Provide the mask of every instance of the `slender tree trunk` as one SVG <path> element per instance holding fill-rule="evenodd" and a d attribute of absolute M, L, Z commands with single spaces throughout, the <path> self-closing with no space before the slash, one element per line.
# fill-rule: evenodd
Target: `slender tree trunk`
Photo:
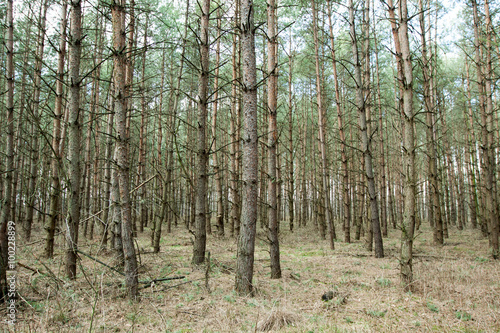
<path fill-rule="evenodd" d="M 126 126 L 127 118 L 127 110 L 125 106 L 125 101 L 127 97 L 125 93 L 125 55 L 123 51 L 125 50 L 125 31 L 123 21 L 123 17 L 125 14 L 123 3 L 112 2 L 111 8 L 113 23 L 114 73 L 113 72 L 114 92 L 115 122 L 117 135 L 115 151 L 115 155 L 117 166 L 117 179 L 119 184 L 121 219 L 121 224 L 124 259 L 125 280 L 129 298 L 135 300 L 138 296 L 138 276 L 136 255 L 133 240 L 133 234 L 131 214 L 130 192 L 129 169 L 129 139 Z"/>
<path fill-rule="evenodd" d="M 60 41 L 58 53 L 58 61 L 55 104 L 54 109 L 54 118 L 53 133 L 52 148 L 54 156 L 51 163 L 51 182 L 52 184 L 50 198 L 50 205 L 49 220 L 46 228 L 47 232 L 47 236 L 45 246 L 45 256 L 52 259 L 54 248 L 54 238 L 57 221 L 60 215 L 61 189 L 61 184 L 59 172 L 62 162 L 60 153 L 61 127 L 62 110 L 63 106 L 64 82 L 66 47 L 67 5 L 67 1 L 63 0 L 61 8 Z"/>
<path fill-rule="evenodd" d="M 78 244 L 78 233 L 80 221 L 80 182 L 81 162 L 80 158 L 81 150 L 81 144 L 80 140 L 81 136 L 80 95 L 80 87 L 81 83 L 80 74 L 80 63 L 82 32 L 81 25 L 81 0 L 71 0 L 71 27 L 69 39 L 69 64 L 70 68 L 69 73 L 70 91 L 69 100 L 69 131 L 68 158 L 70 163 L 69 170 L 69 194 L 67 226 L 67 240 L 68 246 L 66 256 L 66 272 L 69 279 L 76 279 L 76 251 Z"/>
<path fill-rule="evenodd" d="M 200 45 L 201 65 L 198 89 L 198 115 L 197 119 L 198 137 L 197 165 L 196 202 L 195 235 L 192 263 L 197 264 L 203 263 L 205 259 L 206 241 L 206 223 L 207 191 L 208 179 L 207 175 L 208 153 L 206 145 L 206 125 L 208 110 L 208 91 L 209 69 L 209 26 L 210 0 L 204 0 L 201 7 L 200 40 Z"/>
<path fill-rule="evenodd" d="M 218 150 L 217 142 L 218 143 L 217 127 L 218 115 L 219 81 L 220 51 L 221 26 L 222 22 L 222 18 L 220 8 L 217 9 L 217 34 L 216 55 L 215 66 L 214 89 L 213 116 L 212 114 L 212 134 L 214 151 Z M 220 153 L 216 152 L 213 159 L 214 167 L 213 165 L 215 176 L 215 185 L 217 193 L 217 200 L 216 223 L 218 235 L 222 237 L 225 233 L 224 226 L 224 199 L 222 181 L 223 183 L 223 168 L 220 167 L 221 163 Z"/>
<path fill-rule="evenodd" d="M 386 178 L 385 161 L 384 133 L 384 127 L 383 120 L 385 117 L 385 113 L 382 108 L 380 78 L 377 36 L 374 28 L 373 35 L 374 35 L 375 55 L 375 59 L 377 82 L 377 101 L 379 114 L 378 125 L 380 157 L 380 179 L 381 195 L 380 199 L 381 201 L 380 208 L 381 206 L 380 222 L 382 229 L 382 235 L 387 238 L 388 234 L 388 229 L 387 206 L 387 182 Z"/>
<path fill-rule="evenodd" d="M 371 151 L 369 143 L 367 121 L 366 107 L 365 100 L 366 96 L 363 96 L 363 86 L 361 74 L 361 66 L 358 54 L 358 48 L 357 44 L 355 26 L 354 9 L 352 0 L 349 0 L 350 31 L 352 44 L 352 50 L 354 58 L 355 70 L 355 79 L 357 87 L 356 101 L 358 110 L 359 120 L 359 124 L 361 131 L 362 149 L 365 168 L 365 174 L 370 204 L 370 215 L 371 219 L 368 224 L 372 231 L 375 244 L 375 257 L 380 258 L 384 257 L 382 238 L 380 227 L 378 205 L 375 184 L 375 180 L 373 172 L 373 167 Z"/>
<path fill-rule="evenodd" d="M 400 271 L 403 287 L 408 290 L 412 290 L 413 276 L 413 244 L 415 223 L 416 185 L 415 154 L 415 140 L 414 125 L 413 102 L 413 79 L 412 64 L 408 34 L 408 17 L 407 0 L 401 0 L 399 8 L 400 17 L 399 34 L 399 39 L 401 47 L 401 57 L 403 65 L 403 72 L 401 73 L 403 90 L 403 168 L 402 168 L 404 179 L 404 206 L 403 217 L 401 225 L 401 238 Z"/>
<path fill-rule="evenodd" d="M 478 223 L 477 219 L 479 208 L 479 203 L 477 194 L 476 177 L 476 155 L 475 153 L 476 139 L 474 131 L 474 126 L 471 91 L 470 85 L 469 64 L 466 56 L 465 58 L 466 62 L 466 84 L 465 88 L 467 92 L 467 106 L 465 118 L 466 117 L 468 146 L 466 150 L 466 160 L 469 182 L 469 209 L 471 216 L 471 223 L 473 228 L 475 229 Z"/>
<path fill-rule="evenodd" d="M 13 0 L 7 0 L 7 34 L 5 43 L 6 51 L 6 78 L 7 92 L 6 109 L 7 113 L 6 154 L 6 166 L 3 194 L 3 200 L 0 215 L 0 303 L 6 302 L 8 293 L 7 270 L 13 269 L 8 263 L 8 243 L 13 237 L 15 242 L 15 232 L 12 237 L 11 227 L 13 226 L 15 230 L 15 225 L 10 225 L 11 215 L 11 205 L 14 164 L 14 70 L 13 55 L 14 51 L 13 47 L 14 37 L 13 31 L 14 27 L 13 22 Z"/>
<path fill-rule="evenodd" d="M 232 43 L 232 77 L 231 100 L 231 120 L 230 124 L 231 142 L 230 146 L 231 164 L 230 198 L 231 202 L 230 219 L 231 236 L 239 235 L 240 217 L 240 205 L 239 162 L 238 157 L 239 153 L 240 141 L 239 133 L 240 101 L 237 81 L 240 77 L 239 73 L 240 69 L 239 56 L 240 49 L 239 46 L 240 42 L 238 34 L 233 34 Z M 235 26 L 239 28 L 240 22 L 239 18 L 240 4 L 240 0 L 235 0 L 235 12 L 234 16 L 235 20 Z"/>
<path fill-rule="evenodd" d="M 295 193 L 294 174 L 294 159 L 293 136 L 293 68 L 292 42 L 290 39 L 289 62 L 288 89 L 288 145 L 288 173 L 289 177 L 288 182 L 288 194 L 289 228 L 290 232 L 294 231 L 294 222 L 295 217 L 294 200 Z"/>
<path fill-rule="evenodd" d="M 257 93 L 256 70 L 255 42 L 254 9 L 252 0 L 241 0 L 241 14 L 242 19 L 240 27 L 241 31 L 242 45 L 243 79 L 242 77 L 243 93 L 244 131 L 243 144 L 243 173 L 242 177 L 243 193 L 241 221 L 241 228 L 238 241 L 238 251 L 235 288 L 240 295 L 253 294 L 253 271 L 257 212 L 258 158 L 257 112 Z"/>
<path fill-rule="evenodd" d="M 340 98 L 340 90 L 337 69 L 336 51 L 334 41 L 331 7 L 331 1 L 328 0 L 328 11 L 329 27 L 331 47 L 331 52 L 333 71 L 335 86 L 335 97 L 339 130 L 341 155 L 342 191 L 343 213 L 344 220 L 343 224 L 344 228 L 344 240 L 346 243 L 350 243 L 351 207 L 349 188 L 349 177 L 348 160 L 346 150 L 346 138 L 344 130 L 344 120 Z"/>
<path fill-rule="evenodd" d="M 31 163 L 30 168 L 30 172 L 28 188 L 28 193 L 26 217 L 24 229 L 26 241 L 29 241 L 31 236 L 31 232 L 34 216 L 35 198 L 36 200 L 35 190 L 39 169 L 38 163 L 39 157 L 39 153 L 38 149 L 39 143 L 39 129 L 40 123 L 39 110 L 42 75 L 42 70 L 46 25 L 46 16 L 49 5 L 48 0 L 44 0 L 41 8 L 40 19 L 40 24 L 38 36 L 38 43 L 36 52 L 36 56 L 34 72 L 34 89 L 33 94 L 32 117 Z"/>
<path fill-rule="evenodd" d="M 110 113 L 108 114 L 106 134 L 105 155 L 104 178 L 104 202 L 101 233 L 101 247 L 107 248 L 109 227 L 114 225 L 110 223 L 109 214 L 111 207 L 112 209 L 111 194 L 112 170 L 113 148 L 113 134 L 114 112 L 114 107 L 113 98 L 109 96 L 109 101 Z M 110 86 L 110 91 L 114 90 L 114 86 Z M 114 244 L 113 240 L 111 242 L 111 248 Z M 114 234 L 113 228 L 112 233 Z"/>
<path fill-rule="evenodd" d="M 147 125 L 146 124 L 147 107 L 146 98 L 146 88 L 145 84 L 146 80 L 146 60 L 148 37 L 148 32 L 149 20 L 147 16 L 145 24 L 144 31 L 142 63 L 141 76 L 142 76 L 140 88 L 141 92 L 141 119 L 139 133 L 139 161 L 137 169 L 138 169 L 137 186 L 139 186 L 146 181 L 146 143 L 145 134 Z M 147 200 L 147 187 L 145 183 L 138 191 L 140 209 L 139 226 L 139 232 L 142 233 L 148 222 Z"/>
<path fill-rule="evenodd" d="M 434 126 L 433 115 L 435 108 L 431 94 L 433 94 L 433 90 L 431 86 L 429 66 L 429 62 L 427 52 L 426 33 L 423 0 L 419 0 L 419 19 L 421 31 L 422 57 L 422 62 L 424 82 L 424 102 L 426 114 L 426 136 L 427 146 L 429 187 L 431 203 L 430 201 L 433 222 L 430 224 L 434 226 L 434 241 L 435 245 L 443 245 L 443 223 L 441 213 L 441 208 L 437 167 L 436 154 L 436 144 L 434 138 Z"/>
<path fill-rule="evenodd" d="M 268 187 L 268 238 L 270 246 L 270 254 L 271 278 L 276 279 L 281 278 L 280 255 L 279 250 L 278 227 L 278 213 L 279 207 L 277 201 L 277 183 L 280 179 L 277 176 L 277 139 L 278 135 L 277 130 L 277 68 L 278 64 L 277 59 L 277 50 L 276 11 L 277 5 L 274 0 L 268 0 L 267 7 L 267 19 L 268 29 L 267 33 L 268 41 L 268 53 L 267 72 L 268 70 L 267 92 L 268 122 L 268 178 L 269 176 Z"/>
<path fill-rule="evenodd" d="M 325 215 L 325 221 L 329 231 L 329 238 L 330 248 L 334 250 L 334 227 L 332 219 L 330 215 L 330 204 L 329 183 L 326 152 L 325 129 L 326 122 L 324 118 L 324 111 L 321 90 L 320 60 L 319 57 L 319 46 L 317 21 L 316 0 L 311 0 L 313 15 L 313 32 L 314 38 L 315 58 L 316 80 L 316 86 L 318 110 L 319 143 L 321 156 L 321 167 L 323 192 L 321 196 L 323 200 Z"/>
<path fill-rule="evenodd" d="M 481 116 L 483 144 L 482 143 L 483 153 L 485 157 L 484 180 L 486 194 L 488 220 L 490 236 L 490 246 L 492 250 L 492 257 L 495 259 L 500 259 L 499 239 L 499 225 L 496 172 L 495 151 L 494 120 L 494 112 L 492 96 L 493 77 L 492 60 L 492 48 L 493 30 L 489 8 L 489 0 L 484 0 L 486 39 L 486 63 L 484 75 L 486 104 L 485 111 Z"/>

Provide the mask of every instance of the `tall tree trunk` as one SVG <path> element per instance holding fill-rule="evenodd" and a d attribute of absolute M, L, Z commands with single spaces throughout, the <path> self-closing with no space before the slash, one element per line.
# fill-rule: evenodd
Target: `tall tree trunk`
<path fill-rule="evenodd" d="M 337 68 L 336 51 L 334 41 L 331 7 L 331 1 L 328 0 L 328 13 L 331 50 L 332 63 L 335 86 L 335 98 L 337 113 L 337 117 L 339 130 L 341 157 L 342 189 L 343 214 L 344 220 L 343 224 L 344 228 L 344 241 L 350 244 L 351 207 L 349 191 L 349 177 L 348 160 L 346 150 L 346 138 L 344 128 L 344 119 L 340 97 L 340 89 Z"/>
<path fill-rule="evenodd" d="M 52 148 L 54 156 L 51 163 L 51 180 L 52 184 L 50 198 L 50 205 L 49 220 L 46 227 L 47 235 L 45 246 L 45 256 L 52 259 L 54 248 L 54 238 L 56 226 L 60 213 L 61 191 L 61 184 L 59 172 L 62 162 L 60 153 L 61 127 L 62 110 L 63 104 L 65 60 L 66 52 L 67 1 L 63 0 L 61 8 L 60 41 L 58 53 L 58 61 L 55 104 L 54 109 L 54 118 L 53 133 Z"/>
<path fill-rule="evenodd" d="M 324 118 L 324 112 L 321 89 L 320 61 L 319 56 L 319 46 L 317 20 L 316 0 L 311 0 L 313 19 L 313 30 L 314 40 L 315 58 L 316 80 L 316 87 L 318 110 L 319 143 L 321 156 L 321 168 L 323 193 L 322 194 L 325 216 L 325 221 L 329 231 L 329 240 L 330 248 L 334 250 L 334 227 L 332 219 L 330 215 L 330 202 L 329 183 L 326 152 L 325 129 L 326 122 Z"/>
<path fill-rule="evenodd" d="M 29 176 L 28 192 L 26 217 L 24 229 L 26 240 L 29 241 L 31 236 L 31 232 L 34 216 L 35 198 L 36 200 L 35 190 L 39 169 L 38 161 L 39 157 L 39 153 L 38 149 L 39 143 L 39 128 L 40 124 L 39 111 L 42 76 L 42 69 L 45 37 L 46 33 L 46 16 L 49 5 L 48 0 L 44 0 L 40 12 L 40 22 L 34 72 L 34 82 L 32 114 L 32 126 L 31 155 L 30 175 Z"/>
<path fill-rule="evenodd" d="M 13 29 L 13 0 L 7 0 L 7 32 L 5 44 L 6 48 L 6 82 L 7 99 L 6 102 L 7 119 L 6 148 L 6 165 L 3 195 L 3 200 L 0 215 L 0 303 L 6 302 L 5 296 L 8 294 L 7 271 L 14 268 L 9 266 L 8 259 L 8 241 L 12 239 L 11 227 L 16 227 L 10 223 L 11 217 L 11 206 L 14 164 L 14 70 L 13 55 L 14 51 L 13 46 L 14 38 Z M 15 231 L 13 236 L 15 244 Z"/>
<path fill-rule="evenodd" d="M 69 104 L 69 129 L 68 158 L 70 163 L 69 170 L 69 194 L 67 226 L 67 240 L 68 246 L 66 254 L 66 272 L 69 279 L 76 279 L 76 252 L 78 244 L 78 233 L 80 221 L 80 182 L 81 162 L 80 158 L 81 150 L 81 143 L 80 141 L 82 128 L 80 110 L 80 87 L 81 83 L 80 74 L 80 61 L 82 36 L 81 19 L 82 12 L 81 5 L 81 0 L 71 0 L 71 16 L 70 14 L 71 26 L 69 40 L 69 79 L 70 85 Z"/>
<path fill-rule="evenodd" d="M 280 258 L 278 232 L 278 213 L 279 207 L 277 201 L 277 183 L 280 179 L 277 176 L 277 139 L 278 135 L 277 130 L 277 81 L 278 77 L 277 72 L 277 51 L 276 10 L 277 6 L 274 0 L 268 0 L 267 7 L 267 19 L 268 29 L 267 33 L 268 41 L 268 55 L 267 70 L 268 74 L 267 89 L 268 122 L 268 175 L 269 179 L 268 192 L 268 200 L 269 204 L 268 211 L 268 237 L 270 248 L 270 256 L 271 278 L 276 279 L 281 278 Z"/>
<path fill-rule="evenodd" d="M 242 177 L 243 193 L 241 221 L 241 227 L 238 242 L 238 250 L 235 289 L 241 295 L 253 294 L 253 274 L 255 239 L 257 217 L 258 153 L 257 112 L 257 93 L 256 70 L 255 42 L 254 9 L 252 0 L 241 0 L 241 23 L 240 27 L 242 43 L 243 76 L 242 80 L 243 92 L 244 131 L 243 144 L 243 173 Z"/>
<path fill-rule="evenodd" d="M 443 223 L 442 219 L 438 177 L 436 155 L 436 144 L 434 138 L 434 119 L 433 115 L 435 108 L 431 94 L 433 94 L 433 90 L 431 86 L 431 82 L 428 57 L 427 52 L 426 33 L 423 0 L 419 0 L 419 19 L 421 32 L 422 54 L 422 61 L 424 85 L 424 102 L 426 114 L 426 137 L 427 145 L 428 167 L 428 173 L 430 189 L 430 206 L 431 216 L 433 220 L 430 224 L 434 226 L 434 241 L 435 245 L 443 245 Z"/>
<path fill-rule="evenodd" d="M 109 228 L 113 226 L 109 218 L 109 213 L 112 207 L 111 194 L 112 170 L 113 148 L 113 134 L 114 112 L 114 107 L 113 98 L 109 96 L 109 104 L 110 112 L 107 118 L 106 134 L 105 153 L 104 180 L 104 196 L 103 194 L 104 203 L 102 219 L 101 240 L 101 245 L 103 248 L 107 248 L 108 238 L 108 234 Z M 114 91 L 114 87 L 111 84 L 110 91 Z M 111 242 L 111 248 L 114 244 L 113 240 Z M 111 229 L 113 234 L 115 230 Z"/>
<path fill-rule="evenodd" d="M 373 165 L 371 152 L 368 135 L 367 116 L 365 105 L 367 96 L 364 96 L 362 79 L 361 74 L 361 66 L 358 54 L 358 50 L 355 26 L 354 9 L 352 0 L 349 1 L 350 33 L 351 37 L 355 68 L 356 93 L 356 102 L 358 110 L 359 120 L 359 124 L 361 131 L 362 148 L 365 170 L 364 169 L 370 203 L 370 221 L 368 224 L 372 231 L 375 244 L 375 257 L 380 258 L 384 257 L 382 238 L 379 219 L 379 214 L 375 184 L 375 180 L 373 172 Z"/>
<path fill-rule="evenodd" d="M 477 218 L 479 207 L 479 203 L 477 194 L 476 173 L 476 156 L 475 152 L 476 140 L 474 129 L 474 123 L 473 116 L 471 90 L 470 85 L 469 64 L 466 56 L 465 58 L 466 74 L 466 84 L 465 89 L 467 92 L 467 107 L 465 113 L 465 121 L 467 125 L 467 138 L 468 146 L 466 150 L 466 160 L 469 182 L 469 209 L 471 216 L 471 223 L 473 228 L 476 228 L 478 223 Z"/>
<path fill-rule="evenodd" d="M 222 182 L 223 184 L 223 168 L 220 167 L 221 163 L 220 154 L 217 152 L 218 148 L 218 137 L 217 133 L 218 109 L 219 87 L 219 77 L 220 55 L 220 46 L 222 15 L 219 7 L 217 10 L 217 34 L 216 55 L 215 66 L 214 89 L 213 116 L 212 114 L 212 128 L 213 146 L 215 151 L 213 160 L 214 166 L 213 165 L 215 176 L 215 185 L 217 193 L 217 199 L 216 203 L 217 207 L 216 216 L 216 220 L 217 232 L 219 236 L 224 236 L 225 232 L 224 227 L 224 198 Z"/>
<path fill-rule="evenodd" d="M 485 0 L 484 3 L 486 38 L 486 65 L 484 74 L 486 106 L 484 112 L 481 116 L 482 136 L 483 141 L 482 144 L 483 154 L 485 161 L 484 172 L 485 176 L 483 177 L 485 188 L 487 204 L 486 208 L 489 227 L 490 239 L 490 245 L 493 259 L 500 259 L 499 238 L 499 225 L 496 172 L 495 151 L 494 122 L 494 112 L 492 96 L 493 77 L 492 60 L 492 48 L 493 30 L 489 8 L 489 0 Z"/>
<path fill-rule="evenodd" d="M 293 68 L 292 42 L 290 39 L 289 62 L 288 85 L 288 168 L 288 201 L 289 223 L 289 228 L 290 232 L 293 232 L 294 228 L 295 211 L 294 206 L 295 187 L 294 180 L 294 160 L 293 137 Z M 297 208 L 299 207 L 297 204 Z"/>
<path fill-rule="evenodd" d="M 232 76 L 231 99 L 231 120 L 230 124 L 231 142 L 230 146 L 231 164 L 230 199 L 231 198 L 230 220 L 231 236 L 239 235 L 240 223 L 240 205 L 239 162 L 240 138 L 239 134 L 240 114 L 240 100 L 237 80 L 240 80 L 240 63 L 239 59 L 240 45 L 241 42 L 239 36 L 235 32 L 232 39 Z M 240 0 L 235 0 L 235 15 L 234 13 L 235 26 L 239 28 L 240 22 Z"/>
<path fill-rule="evenodd" d="M 401 242 L 400 265 L 400 271 L 403 287 L 408 290 L 412 289 L 413 277 L 413 244 L 415 224 L 416 186 L 415 153 L 415 140 L 414 125 L 413 102 L 413 79 L 412 64 L 408 34 L 408 17 L 407 0 L 401 0 L 399 8 L 400 17 L 399 34 L 399 39 L 401 47 L 401 57 L 403 65 L 403 72 L 401 73 L 403 90 L 403 127 L 402 131 L 403 139 L 403 168 L 402 168 L 404 179 L 404 205 L 403 218 L 401 224 Z"/>
<path fill-rule="evenodd" d="M 123 22 L 123 18 L 125 14 L 123 3 L 118 3 L 114 1 L 111 6 L 113 28 L 114 68 L 113 79 L 115 91 L 114 92 L 115 124 L 117 132 L 115 152 L 115 156 L 117 165 L 117 179 L 119 184 L 121 219 L 121 224 L 124 259 L 125 281 L 129 298 L 135 300 L 138 296 L 138 276 L 136 255 L 133 240 L 133 234 L 131 214 L 130 192 L 129 169 L 129 139 L 126 126 L 127 118 L 127 110 L 125 106 L 125 101 L 127 97 L 125 94 L 125 52 L 125 28 Z"/>
<path fill-rule="evenodd" d="M 205 259 L 206 241 L 206 218 L 207 196 L 207 187 L 208 183 L 207 170 L 208 158 L 209 156 L 206 145 L 206 126 L 208 110 L 208 92 L 209 70 L 209 26 L 210 0 L 203 0 L 201 7 L 200 38 L 200 51 L 201 59 L 198 90 L 198 110 L 197 125 L 198 131 L 197 154 L 197 161 L 196 202 L 195 235 L 192 264 L 199 264 L 203 263 Z"/>
<path fill-rule="evenodd" d="M 387 186 L 385 164 L 385 157 L 384 134 L 384 126 L 383 121 L 385 114 L 382 108 L 381 94 L 380 73 L 379 68 L 378 47 L 378 43 L 375 28 L 373 32 L 374 37 L 375 55 L 375 59 L 377 82 L 377 102 L 379 114 L 378 125 L 379 138 L 380 168 L 380 188 L 381 198 L 380 196 L 381 204 L 380 203 L 381 210 L 380 219 L 380 223 L 382 230 L 382 235 L 387 238 L 388 234 L 388 229 L 387 206 Z"/>
<path fill-rule="evenodd" d="M 139 226 L 139 232 L 142 233 L 148 222 L 147 209 L 147 187 L 145 183 L 146 181 L 146 143 L 145 134 L 147 125 L 146 124 L 147 107 L 146 98 L 146 88 L 145 84 L 146 80 L 146 69 L 148 34 L 149 19 L 147 16 L 145 24 L 144 31 L 142 63 L 141 76 L 142 76 L 140 88 L 141 94 L 141 119 L 139 133 L 139 161 L 137 169 L 138 169 L 137 186 L 141 186 L 138 191 L 140 209 Z"/>

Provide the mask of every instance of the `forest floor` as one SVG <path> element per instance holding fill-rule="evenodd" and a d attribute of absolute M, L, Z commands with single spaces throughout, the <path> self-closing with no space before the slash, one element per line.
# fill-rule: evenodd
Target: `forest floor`
<path fill-rule="evenodd" d="M 64 276 L 64 237 L 59 235 L 55 259 L 42 259 L 43 241 L 18 246 L 17 253 L 18 266 L 17 281 L 20 297 L 17 303 L 17 324 L 13 327 L 2 322 L 0 331 L 15 332 L 256 332 L 260 331 L 307 332 L 500 332 L 500 263 L 490 259 L 487 240 L 483 239 L 478 230 L 459 231 L 453 228 L 443 248 L 432 247 L 432 234 L 428 228 L 419 231 L 414 244 L 414 292 L 404 292 L 400 286 L 398 260 L 399 232 L 391 230 L 389 238 L 384 239 L 385 258 L 377 259 L 363 248 L 363 240 L 348 244 L 337 241 L 335 251 L 330 251 L 327 240 L 320 240 L 312 225 L 290 233 L 283 224 L 280 239 L 282 278 L 277 280 L 270 279 L 269 258 L 265 233 L 260 229 L 256 243 L 254 282 L 256 293 L 254 297 L 240 297 L 234 291 L 234 277 L 237 244 L 234 238 L 209 236 L 207 246 L 211 254 L 208 289 L 206 285 L 206 266 L 194 267 L 190 264 L 192 252 L 191 235 L 181 226 L 163 237 L 159 254 L 151 253 L 149 229 L 139 236 L 137 242 L 140 249 L 140 281 L 184 275 L 183 279 L 160 282 L 140 290 L 141 302 L 133 303 L 125 297 L 124 279 L 121 275 L 82 255 L 79 263 L 77 281 L 69 281 Z M 98 251 L 99 243 L 80 237 L 80 249 L 106 263 L 112 264 L 112 252 Z M 334 291 L 333 300 L 323 302 L 321 298 L 326 291 Z M 32 239 L 43 239 L 42 230 L 36 230 Z M 0 312 L 3 319 L 6 315 L 4 307 Z"/>

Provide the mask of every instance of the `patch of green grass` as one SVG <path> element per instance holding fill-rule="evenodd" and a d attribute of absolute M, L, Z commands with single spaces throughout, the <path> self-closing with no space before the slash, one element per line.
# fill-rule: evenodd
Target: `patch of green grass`
<path fill-rule="evenodd" d="M 349 317 L 345 317 L 344 320 L 348 323 L 353 323 L 354 321 Z"/>
<path fill-rule="evenodd" d="M 455 317 L 460 320 L 464 321 L 468 321 L 472 319 L 472 315 L 464 311 L 456 311 L 455 313 Z"/>
<path fill-rule="evenodd" d="M 490 261 L 490 259 L 488 258 L 480 257 L 476 257 L 475 260 L 476 262 L 481 263 L 486 263 Z"/>
<path fill-rule="evenodd" d="M 433 312 L 438 313 L 439 313 L 439 308 L 434 304 L 429 301 L 428 301 L 426 305 L 427 305 L 427 308 Z"/>
<path fill-rule="evenodd" d="M 386 278 L 380 278 L 376 280 L 379 285 L 383 287 L 387 287 L 391 286 L 392 283 L 391 280 L 390 280 Z"/>
<path fill-rule="evenodd" d="M 30 306 L 34 308 L 36 312 L 42 312 L 44 307 L 44 305 L 42 303 L 34 301 L 30 301 L 28 300 L 27 302 Z"/>
<path fill-rule="evenodd" d="M 231 303 L 235 303 L 236 300 L 235 299 L 232 295 L 226 295 L 222 298 L 225 300 Z"/>

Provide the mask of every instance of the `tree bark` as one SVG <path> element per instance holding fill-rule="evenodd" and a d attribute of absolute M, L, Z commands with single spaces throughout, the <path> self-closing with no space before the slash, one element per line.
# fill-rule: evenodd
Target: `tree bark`
<path fill-rule="evenodd" d="M 336 50 L 334 40 L 331 7 L 331 1 L 327 0 L 329 28 L 331 47 L 332 64 L 335 86 L 335 98 L 337 113 L 337 119 L 339 128 L 340 146 L 341 153 L 342 193 L 343 210 L 344 212 L 343 216 L 344 220 L 343 222 L 344 230 L 344 241 L 350 244 L 351 204 L 349 190 L 349 177 L 348 160 L 346 150 L 346 138 L 344 128 L 344 119 L 340 97 L 340 90 L 337 69 Z"/>
<path fill-rule="evenodd" d="M 373 164 L 368 133 L 366 106 L 366 101 L 363 92 L 363 86 L 361 72 L 361 66 L 358 54 L 358 50 L 355 26 L 354 9 L 352 0 L 349 1 L 350 33 L 351 37 L 355 68 L 356 94 L 356 102 L 358 110 L 359 120 L 359 124 L 361 132 L 362 148 L 365 170 L 364 169 L 370 203 L 370 219 L 369 226 L 372 230 L 375 243 L 375 257 L 380 258 L 384 257 L 382 238 L 379 219 L 379 211 L 377 199 L 374 174 L 373 173 Z"/>
<path fill-rule="evenodd" d="M 277 68 L 278 64 L 277 59 L 277 50 L 276 11 L 277 5 L 275 0 L 268 0 L 267 5 L 267 19 L 268 29 L 267 34 L 268 40 L 267 44 L 268 48 L 268 58 L 267 67 L 268 75 L 267 88 L 268 125 L 268 175 L 269 179 L 268 184 L 268 237 L 270 248 L 270 256 L 271 278 L 276 279 L 281 278 L 280 258 L 278 232 L 278 218 L 277 191 L 277 183 L 279 180 L 277 177 L 277 124 L 277 79 L 278 81 Z"/>
<path fill-rule="evenodd" d="M 80 87 L 81 83 L 80 74 L 80 63 L 82 32 L 81 25 L 81 0 L 71 0 L 71 26 L 69 40 L 69 80 L 70 86 L 69 103 L 69 129 L 68 158 L 70 162 L 69 171 L 69 194 L 67 226 L 67 244 L 68 246 L 66 254 L 66 272 L 69 279 L 76 279 L 76 252 L 78 244 L 78 233 L 80 221 L 80 182 L 81 162 L 80 158 L 81 150 L 81 135 L 80 94 Z"/>
<path fill-rule="evenodd" d="M 413 81 L 412 62 L 409 44 L 408 31 L 408 17 L 407 0 L 400 0 L 399 13 L 400 22 L 398 35 L 401 47 L 402 68 L 403 72 L 401 73 L 403 90 L 403 127 L 402 131 L 403 137 L 403 166 L 402 170 L 404 178 L 404 205 L 403 218 L 401 224 L 401 232 L 400 274 L 403 286 L 406 290 L 411 290 L 413 281 L 413 244 L 415 224 L 416 185 L 415 154 L 415 140 L 414 125 L 413 102 Z"/>
<path fill-rule="evenodd" d="M 326 152 L 325 129 L 326 122 L 324 118 L 324 112 L 321 88 L 320 61 L 319 56 L 319 46 L 317 20 L 316 0 L 311 0 L 313 19 L 313 30 L 314 40 L 315 58 L 316 80 L 316 87 L 318 110 L 319 141 L 321 157 L 321 167 L 323 192 L 322 194 L 325 216 L 325 221 L 329 231 L 329 239 L 330 249 L 334 250 L 334 227 L 332 219 L 330 215 L 330 202 L 329 183 Z"/>
<path fill-rule="evenodd" d="M 52 148 L 54 156 L 51 162 L 51 181 L 52 185 L 50 197 L 50 205 L 49 220 L 46 227 L 47 233 L 45 248 L 45 256 L 52 259 L 54 248 L 54 238 L 57 221 L 60 215 L 61 189 L 61 184 L 59 172 L 62 162 L 60 153 L 61 127 L 62 109 L 63 105 L 64 79 L 66 49 L 67 1 L 63 1 L 61 8 L 60 40 L 58 54 L 57 80 L 56 85 L 56 94 L 54 110 L 54 118 Z"/>
<path fill-rule="evenodd" d="M 114 1 L 111 6 L 112 17 L 113 21 L 113 36 L 114 68 L 113 79 L 115 91 L 114 92 L 115 124 L 117 132 L 115 151 L 117 179 L 119 184 L 121 219 L 121 225 L 124 259 L 125 281 L 129 298 L 133 300 L 137 299 L 138 295 L 138 276 L 136 255 L 133 240 L 133 234 L 131 214 L 129 170 L 129 139 L 126 125 L 127 119 L 127 111 L 125 101 L 127 97 L 125 93 L 125 28 L 123 22 L 125 13 L 124 8 L 124 4 Z"/>
<path fill-rule="evenodd" d="M 209 69 L 209 26 L 210 0 L 203 0 L 201 7 L 200 40 L 200 52 L 201 58 L 198 91 L 198 108 L 197 127 L 198 131 L 197 154 L 197 162 L 196 203 L 195 234 L 192 263 L 197 264 L 203 263 L 205 259 L 206 241 L 206 223 L 207 191 L 208 179 L 207 175 L 208 153 L 206 145 L 206 125 L 208 110 L 208 91 Z"/>
<path fill-rule="evenodd" d="M 256 70 L 255 42 L 254 9 L 252 0 L 241 0 L 241 22 L 240 26 L 242 46 L 243 76 L 242 80 L 243 92 L 244 131 L 243 144 L 243 173 L 242 177 L 243 193 L 241 221 L 241 227 L 238 242 L 238 253 L 235 286 L 236 291 L 241 295 L 253 294 L 253 274 L 255 239 L 257 217 L 258 195 L 257 191 L 258 179 L 258 144 L 257 121 L 257 93 Z"/>
<path fill-rule="evenodd" d="M 39 111 L 42 75 L 42 69 L 45 37 L 46 33 L 46 16 L 49 5 L 48 0 L 44 0 L 40 12 L 40 25 L 38 35 L 38 40 L 34 72 L 34 83 L 32 113 L 32 120 L 31 161 L 28 188 L 28 192 L 26 218 L 24 227 L 25 237 L 28 242 L 31 236 L 31 232 L 34 216 L 34 210 L 36 198 L 35 191 L 39 169 L 38 168 L 39 153 L 38 149 L 39 143 L 39 132 L 40 120 Z"/>
<path fill-rule="evenodd" d="M 13 0 L 7 0 L 7 32 L 5 44 L 6 50 L 6 67 L 7 73 L 6 77 L 7 93 L 6 108 L 7 114 L 6 153 L 6 166 L 3 197 L 2 208 L 0 214 L 0 304 L 8 300 L 4 297 L 8 294 L 7 271 L 9 267 L 8 262 L 8 249 L 9 231 L 8 224 L 11 218 L 11 205 L 13 182 L 14 160 L 14 71 L 13 54 L 14 36 L 13 32 L 14 28 L 13 22 Z"/>

